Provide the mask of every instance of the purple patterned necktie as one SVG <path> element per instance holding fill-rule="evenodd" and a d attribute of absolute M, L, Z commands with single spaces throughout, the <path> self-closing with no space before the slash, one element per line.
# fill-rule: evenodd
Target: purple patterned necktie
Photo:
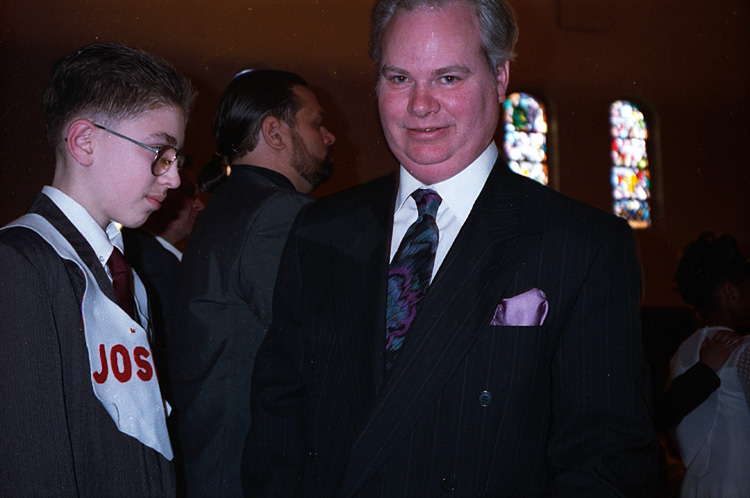
<path fill-rule="evenodd" d="M 442 199 L 434 190 L 419 189 L 411 194 L 416 202 L 419 217 L 408 229 L 389 267 L 386 326 L 386 372 L 390 369 L 416 314 L 418 306 L 428 290 L 433 269 L 439 234 L 436 219 L 437 211 Z"/>

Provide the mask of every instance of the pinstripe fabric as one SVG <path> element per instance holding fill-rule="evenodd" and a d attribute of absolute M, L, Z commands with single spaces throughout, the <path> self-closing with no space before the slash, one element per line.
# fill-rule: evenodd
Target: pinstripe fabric
<path fill-rule="evenodd" d="M 52 247 L 33 231 L 23 228 L 13 228 L 0 233 L 0 379 L 0 397 L 3 401 L 0 411 L 0 426 L 3 432 L 0 442 L 0 481 L 3 495 L 18 497 L 60 496 L 100 497 L 105 496 L 175 496 L 173 464 L 135 439 L 120 432 L 92 390 L 89 362 L 80 309 L 85 283 L 81 270 L 74 263 L 62 260 Z M 40 193 L 28 211 L 44 216 L 66 237 L 102 284 L 102 290 L 114 301 L 112 286 L 92 248 L 50 199 Z"/>
<path fill-rule="evenodd" d="M 389 240 L 395 182 L 390 177 L 315 203 L 302 212 L 285 251 L 277 289 L 274 323 L 258 355 L 254 377 L 253 427 L 246 451 L 248 488 L 262 496 L 386 496 L 535 496 L 645 496 L 653 485 L 656 468 L 655 441 L 646 402 L 648 384 L 641 346 L 638 312 L 639 272 L 632 234 L 625 223 L 513 174 L 500 162 L 495 168 L 425 297 L 387 383 L 383 382 L 382 335 Z M 535 287 L 544 290 L 551 306 L 545 324 L 533 327 L 490 326 L 498 302 Z"/>

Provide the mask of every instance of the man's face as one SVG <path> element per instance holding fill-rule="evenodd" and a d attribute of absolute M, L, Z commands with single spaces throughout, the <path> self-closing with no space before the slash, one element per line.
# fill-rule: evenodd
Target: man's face
<path fill-rule="evenodd" d="M 328 180 L 333 175 L 333 162 L 331 156 L 331 146 L 335 141 L 335 137 L 322 124 L 323 112 L 315 96 L 308 88 L 297 86 L 293 90 L 302 104 L 302 106 L 296 115 L 296 122 L 294 127 L 290 128 L 293 148 L 292 161 L 293 168 L 314 188 Z"/>
<path fill-rule="evenodd" d="M 90 200 L 85 207 L 99 224 L 104 227 L 111 221 L 116 221 L 127 227 L 134 228 L 143 224 L 151 213 L 159 209 L 166 196 L 168 189 L 178 187 L 180 183 L 179 173 L 174 166 L 161 176 L 154 176 L 151 171 L 151 164 L 155 154 L 151 151 L 100 129 L 95 129 L 96 158 L 91 170 L 93 191 Z M 185 118 L 182 110 L 169 107 L 162 107 L 141 113 L 138 117 L 110 124 L 110 128 L 119 133 L 150 146 L 173 145 L 181 149 L 184 140 Z"/>
<path fill-rule="evenodd" d="M 453 177 L 477 158 L 491 142 L 499 119 L 501 103 L 504 99 L 508 73 L 507 64 L 498 68 L 497 78 L 490 71 L 481 45 L 481 34 L 474 12 L 463 3 L 453 2 L 440 9 L 424 6 L 411 11 L 400 11 L 393 17 L 383 37 L 382 58 L 378 86 L 378 101 L 381 123 L 390 148 L 400 162 L 415 178 L 428 185 Z"/>

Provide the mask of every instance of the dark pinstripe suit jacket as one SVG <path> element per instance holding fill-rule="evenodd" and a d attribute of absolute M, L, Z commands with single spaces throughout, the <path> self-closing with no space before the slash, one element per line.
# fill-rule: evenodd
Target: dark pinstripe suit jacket
<path fill-rule="evenodd" d="M 253 426 L 245 452 L 246 492 L 251 496 L 419 496 L 602 496 L 647 495 L 656 478 L 655 441 L 647 404 L 648 377 L 640 340 L 639 305 L 639 267 L 631 231 L 623 221 L 566 198 L 552 190 L 509 172 L 506 165 L 498 162 L 436 276 L 408 334 L 388 382 L 384 382 L 385 295 L 396 180 L 390 176 L 315 203 L 302 211 L 292 232 L 281 263 L 274 304 L 274 322 L 256 360 L 253 383 Z M 533 288 L 546 292 L 550 311 L 543 326 L 519 327 L 489 325 L 499 301 Z"/>
<path fill-rule="evenodd" d="M 0 432 L 0 495 L 17 497 L 68 496 L 110 497 L 125 496 L 175 496 L 173 464 L 137 440 L 120 432 L 100 401 L 94 395 L 80 309 L 85 283 L 81 270 L 74 263 L 61 259 L 52 247 L 33 231 L 23 228 L 13 228 L 0 232 Z M 111 283 L 91 247 L 71 223 L 47 196 L 39 194 L 29 211 L 44 216 L 65 236 L 94 274 L 103 291 L 114 301 Z"/>

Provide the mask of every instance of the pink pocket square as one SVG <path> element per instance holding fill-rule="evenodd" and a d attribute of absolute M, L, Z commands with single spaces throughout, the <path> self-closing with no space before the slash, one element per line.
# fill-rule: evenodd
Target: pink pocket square
<path fill-rule="evenodd" d="M 523 293 L 509 298 L 503 299 L 496 309 L 490 324 L 504 326 L 537 326 L 543 324 L 548 312 L 549 305 L 545 293 L 537 287 Z"/>

